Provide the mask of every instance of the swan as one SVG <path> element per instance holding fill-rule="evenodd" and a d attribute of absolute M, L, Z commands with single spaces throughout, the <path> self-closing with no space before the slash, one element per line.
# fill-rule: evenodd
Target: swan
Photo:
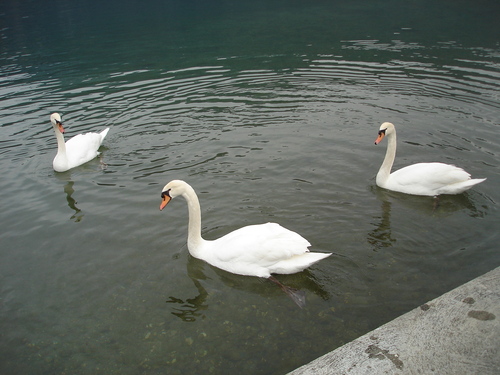
<path fill-rule="evenodd" d="M 396 133 L 395 126 L 389 122 L 384 122 L 380 127 L 375 144 L 377 145 L 386 137 L 388 142 L 386 154 L 383 162 L 376 176 L 376 183 L 379 187 L 398 192 L 415 195 L 432 196 L 437 196 L 443 194 L 459 194 L 469 189 L 473 186 L 486 180 L 486 178 L 478 179 L 471 179 L 471 175 L 462 169 L 452 165 L 437 162 L 429 163 L 419 163 L 407 166 L 392 173 L 391 170 L 396 154 Z"/>
<path fill-rule="evenodd" d="M 65 143 L 63 134 L 65 131 L 61 120 L 61 116 L 57 113 L 54 113 L 50 116 L 50 120 L 53 126 L 58 145 L 58 151 L 53 161 L 53 169 L 57 172 L 63 172 L 83 164 L 95 158 L 99 154 L 97 150 L 98 150 L 109 130 L 109 127 L 98 133 L 91 133 L 79 134 L 71 138 Z"/>
<path fill-rule="evenodd" d="M 174 180 L 166 184 L 161 193 L 162 201 L 160 207 L 161 211 L 174 197 L 181 196 L 187 201 L 189 218 L 187 246 L 190 254 L 194 257 L 205 261 L 213 266 L 235 274 L 265 278 L 277 284 L 284 291 L 302 308 L 305 304 L 305 296 L 303 292 L 285 286 L 272 276 L 272 274 L 289 274 L 298 272 L 331 255 L 331 253 L 319 253 L 309 252 L 310 243 L 297 233 L 289 230 L 276 223 L 270 223 L 246 226 L 229 233 L 215 240 L 204 240 L 201 235 L 201 213 L 200 204 L 196 192 L 189 184 L 181 180 Z"/>

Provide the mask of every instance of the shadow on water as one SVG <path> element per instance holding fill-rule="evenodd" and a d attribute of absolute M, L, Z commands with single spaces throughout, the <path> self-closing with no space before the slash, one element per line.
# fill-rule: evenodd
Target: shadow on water
<path fill-rule="evenodd" d="M 254 294 L 259 295 L 263 298 L 278 298 L 285 295 L 274 283 L 263 278 L 233 274 L 212 266 L 203 261 L 189 255 L 187 263 L 187 275 L 192 281 L 198 292 L 196 295 L 190 298 L 182 298 L 175 296 L 170 296 L 166 303 L 176 305 L 172 309 L 171 314 L 176 316 L 186 322 L 193 322 L 200 318 L 205 318 L 204 311 L 209 310 L 209 305 L 207 301 L 210 296 L 221 293 L 211 285 L 202 285 L 209 283 L 210 277 L 205 274 L 205 267 L 209 267 L 218 277 L 223 284 L 230 288 L 239 290 Z M 323 300 L 327 300 L 330 296 L 328 292 L 308 269 L 291 275 L 275 275 L 280 281 L 289 286 L 303 290 L 306 289 L 310 292 L 320 296 Z M 290 306 L 296 308 L 290 298 Z"/>

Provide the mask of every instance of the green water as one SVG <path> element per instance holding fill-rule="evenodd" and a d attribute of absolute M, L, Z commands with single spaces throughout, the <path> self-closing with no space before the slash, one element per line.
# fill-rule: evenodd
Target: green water
<path fill-rule="evenodd" d="M 2 194 L 0 216 L 0 374 L 228 374 L 284 374 L 455 287 L 498 266 L 499 170 L 500 7 L 496 1 L 374 1 L 255 1 L 251 2 L 153 1 L 149 2 L 45 1 L 18 2 L 6 0 L 0 6 L 0 187 Z M 271 282 L 222 272 L 187 254 L 187 209 L 180 198 L 159 212 L 161 188 L 171 179 L 184 179 L 194 187 L 201 200 L 203 235 L 210 240 L 245 225 L 273 221 L 299 233 L 312 242 L 311 250 L 334 254 L 298 275 L 277 276 L 283 283 L 306 291 L 307 306 L 301 310 Z M 398 151 L 395 168 L 418 162 L 439 161 L 457 165 L 486 181 L 463 195 L 441 197 L 438 208 L 432 198 L 391 193 L 375 187 L 375 177 L 385 152 L 385 144 L 373 145 L 381 122 L 393 121 L 398 128 Z M 66 137 L 110 126 L 100 158 L 62 174 L 51 170 L 57 146 L 48 115 L 60 111 L 67 128 Z"/>

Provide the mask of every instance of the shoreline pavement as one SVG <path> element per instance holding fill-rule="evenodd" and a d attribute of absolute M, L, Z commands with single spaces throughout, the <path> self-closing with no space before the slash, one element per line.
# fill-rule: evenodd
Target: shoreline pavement
<path fill-rule="evenodd" d="M 442 295 L 420 306 L 376 329 L 289 373 L 288 375 L 344 375 L 413 374 L 466 375 L 470 374 L 485 375 L 500 375 L 500 267 L 497 268 Z"/>

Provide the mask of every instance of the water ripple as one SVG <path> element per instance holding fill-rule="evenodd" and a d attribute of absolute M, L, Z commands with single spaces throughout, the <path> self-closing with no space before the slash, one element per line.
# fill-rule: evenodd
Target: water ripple
<path fill-rule="evenodd" d="M 462 103 L 479 104 L 491 112 L 499 109 L 498 94 L 500 74 L 496 65 L 486 61 L 458 60 L 460 66 L 445 65 L 441 66 L 427 62 L 413 62 L 393 60 L 387 63 L 348 61 L 331 56 L 319 56 L 308 61 L 308 66 L 284 71 L 262 69 L 237 71 L 231 65 L 236 59 L 227 60 L 228 64 L 197 66 L 168 71 L 136 70 L 111 73 L 107 80 L 89 85 L 71 85 L 66 89 L 56 80 L 52 79 L 36 82 L 25 82 L 32 77 L 14 64 L 3 67 L 0 76 L 0 90 L 4 97 L 0 111 L 6 139 L 29 133 L 33 139 L 53 143 L 52 136 L 46 118 L 52 109 L 62 112 L 70 130 L 68 136 L 100 127 L 112 125 L 121 129 L 118 138 L 141 136 L 147 127 L 147 133 L 159 135 L 166 132 L 167 126 L 169 137 L 177 133 L 172 142 L 187 142 L 179 135 L 187 130 L 179 124 L 189 124 L 189 133 L 195 136 L 211 128 L 230 129 L 236 126 L 268 126 L 304 120 L 304 111 L 327 111 L 332 102 L 342 103 L 355 101 L 383 109 L 387 107 L 387 100 L 380 101 L 381 95 L 398 100 L 406 96 L 419 98 L 419 102 L 399 104 L 391 109 L 404 113 L 406 109 L 425 111 L 441 106 L 436 102 L 447 98 L 449 105 L 458 106 Z M 2 153 L 15 152 L 28 155 L 34 151 L 22 151 L 15 147 L 19 142 L 6 142 L 2 148 Z M 372 41 L 350 41 L 360 48 L 382 47 Z M 20 118 L 36 127 L 12 127 Z M 40 145 L 35 151 L 52 150 L 53 146 Z"/>
<path fill-rule="evenodd" d="M 366 331 L 387 319 L 388 305 L 395 315 L 408 310 L 415 301 L 425 300 L 490 267 L 497 258 L 498 187 L 498 123 L 500 70 L 491 50 L 466 50 L 453 43 L 423 48 L 421 44 L 354 39 L 336 47 L 328 40 L 320 49 L 322 54 L 300 51 L 295 54 L 219 57 L 179 57 L 186 65 L 173 63 L 170 56 L 147 55 L 158 59 L 150 63 L 114 62 L 97 54 L 87 62 L 42 55 L 43 63 L 22 67 L 20 58 L 7 61 L 0 69 L 0 162 L 2 201 L 2 256 L 6 323 L 8 340 L 20 343 L 11 358 L 23 357 L 28 349 L 47 366 L 46 371 L 71 368 L 82 360 L 58 357 L 53 366 L 47 353 L 82 353 L 81 338 L 86 336 L 109 363 L 118 363 L 116 353 L 136 353 L 137 336 L 150 344 L 136 363 L 152 357 L 151 366 L 176 358 L 178 368 L 185 371 L 193 352 L 205 353 L 200 333 L 207 328 L 215 341 L 221 338 L 218 329 L 225 320 L 235 325 L 233 331 L 280 322 L 280 333 L 303 323 L 302 311 L 291 314 L 279 290 L 258 281 L 235 276 L 230 282 L 203 262 L 192 262 L 185 248 L 186 210 L 179 201 L 158 217 L 160 187 L 174 177 L 188 180 L 199 193 L 203 211 L 203 231 L 210 239 L 243 225 L 273 220 L 308 237 L 315 251 L 334 252 L 333 256 L 306 272 L 287 278 L 299 287 L 309 284 L 307 314 L 317 317 L 306 327 L 308 342 L 333 340 L 348 327 Z M 379 123 L 388 120 L 397 123 L 400 142 L 396 168 L 413 162 L 441 160 L 463 166 L 475 176 L 489 179 L 467 194 L 443 198 L 437 212 L 431 198 L 409 197 L 375 188 L 375 176 L 385 149 L 373 145 Z M 62 113 L 68 136 L 111 127 L 100 158 L 65 173 L 54 173 L 51 163 L 56 151 L 56 142 L 48 116 L 55 111 Z M 193 332 L 169 318 L 168 296 L 184 302 L 196 295 L 191 280 L 208 290 L 202 294 L 204 315 L 191 324 Z M 195 281 L 191 268 L 204 268 L 207 276 Z M 237 360 L 235 367 L 256 355 L 253 349 Z M 109 342 L 120 343 L 120 348 L 99 345 L 104 334 Z M 175 344 L 193 336 L 194 342 L 184 349 Z M 207 362 L 216 361 L 221 349 L 206 355 Z M 263 320 L 246 316 L 256 311 Z M 45 351 L 36 348 L 44 343 L 51 347 Z M 284 360 L 280 352 L 269 357 Z M 294 343 L 291 336 L 281 341 Z M 137 49 L 126 52 L 129 58 Z"/>

